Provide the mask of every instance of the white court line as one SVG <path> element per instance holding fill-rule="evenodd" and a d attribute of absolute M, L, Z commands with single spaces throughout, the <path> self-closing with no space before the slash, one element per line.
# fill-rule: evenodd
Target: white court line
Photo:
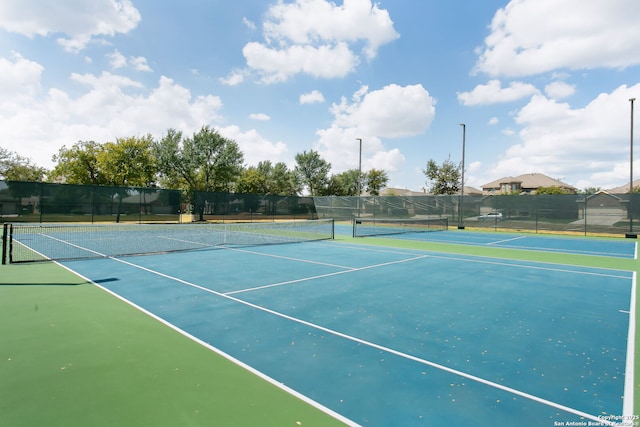
<path fill-rule="evenodd" d="M 631 292 L 631 298 L 629 312 L 630 312 L 627 345 L 626 364 L 624 389 L 623 412 L 623 416 L 625 421 L 633 420 L 632 416 L 634 415 L 634 379 L 635 357 L 635 336 L 636 314 L 636 272 L 634 272 L 633 276 Z"/>
<path fill-rule="evenodd" d="M 608 425 L 613 426 L 618 424 L 599 418 L 599 417 L 525 392 L 466 373 L 443 365 L 408 354 L 368 341 L 352 336 L 297 318 L 239 299 L 230 295 L 226 295 L 207 288 L 151 269 L 121 259 L 109 257 L 113 260 L 148 272 L 201 290 L 233 301 L 264 312 L 310 327 L 327 333 L 345 339 L 413 361 L 422 364 L 495 388 L 547 406 L 551 407 L 591 420 L 598 422 L 602 425 Z"/>
<path fill-rule="evenodd" d="M 488 243 L 485 245 L 494 245 L 508 242 L 517 240 L 524 239 L 527 237 L 525 236 L 521 236 L 513 238 Z"/>
<path fill-rule="evenodd" d="M 291 257 L 260 252 L 230 247 L 223 247 L 227 250 L 264 256 L 282 259 L 306 263 L 326 266 L 347 269 L 351 269 L 352 267 L 322 262 L 310 260 Z"/>
<path fill-rule="evenodd" d="M 348 268 L 347 270 L 329 273 L 320 275 L 287 281 L 266 285 L 234 291 L 223 293 L 223 295 L 230 295 L 274 287 L 297 283 L 313 280 L 320 278 L 328 277 L 375 268 L 412 261 L 419 259 L 426 258 L 427 255 L 422 256 L 378 264 L 357 268 Z"/>

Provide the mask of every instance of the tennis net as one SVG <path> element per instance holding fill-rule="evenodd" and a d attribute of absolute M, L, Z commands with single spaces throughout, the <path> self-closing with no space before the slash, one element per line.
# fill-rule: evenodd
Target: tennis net
<path fill-rule="evenodd" d="M 437 231 L 448 230 L 448 218 L 395 219 L 383 218 L 355 218 L 353 221 L 353 237 L 377 236 L 410 233 Z"/>
<path fill-rule="evenodd" d="M 150 254 L 205 249 L 228 246 L 251 246 L 300 242 L 331 239 L 335 236 L 333 219 L 278 222 L 207 224 L 90 224 L 4 224 L 2 264 L 54 260 L 64 260 Z"/>

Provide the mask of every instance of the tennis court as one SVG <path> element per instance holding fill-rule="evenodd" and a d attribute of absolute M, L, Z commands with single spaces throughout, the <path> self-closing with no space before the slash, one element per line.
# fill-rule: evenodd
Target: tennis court
<path fill-rule="evenodd" d="M 557 236 L 526 233 L 496 233 L 460 230 L 448 230 L 448 223 L 439 219 L 418 221 L 416 228 L 424 227 L 428 230 L 441 231 L 447 229 L 446 233 L 412 232 L 411 221 L 364 219 L 356 221 L 352 226 L 339 226 L 342 233 L 357 236 L 366 236 L 370 233 L 377 236 L 383 236 L 399 239 L 478 246 L 573 254 L 601 256 L 630 259 L 637 259 L 637 240 L 583 238 L 575 236 Z"/>
<path fill-rule="evenodd" d="M 633 377 L 635 321 L 635 272 L 631 269 L 530 261 L 521 259 L 438 252 L 425 245 L 407 248 L 368 244 L 371 240 L 345 238 L 272 245 L 229 244 L 230 233 L 224 232 L 223 247 L 193 250 L 136 256 L 94 256 L 106 246 L 87 247 L 96 239 L 66 241 L 48 231 L 46 241 L 94 253 L 89 259 L 60 261 L 64 266 L 211 349 L 221 353 L 273 382 L 297 393 L 346 424 L 367 426 L 560 425 L 581 421 L 613 426 L 633 418 Z M 600 250 L 630 258 L 627 244 L 618 240 L 623 249 L 597 249 L 603 242 L 596 240 L 596 249 L 576 253 L 602 256 Z M 538 236 L 539 242 L 518 249 L 540 250 L 543 244 L 553 248 L 556 241 Z M 33 234 L 18 246 L 32 244 L 42 257 L 49 244 L 39 247 Z M 192 241 L 193 237 L 171 237 L 172 241 Z M 282 239 L 283 231 L 265 233 Z M 448 233 L 427 233 L 430 238 Z M 308 239 L 311 230 L 302 231 Z"/>

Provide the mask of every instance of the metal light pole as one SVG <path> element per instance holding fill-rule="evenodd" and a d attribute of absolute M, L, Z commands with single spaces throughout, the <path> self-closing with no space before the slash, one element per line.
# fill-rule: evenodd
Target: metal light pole
<path fill-rule="evenodd" d="M 629 231 L 626 235 L 627 238 L 637 238 L 637 235 L 633 231 L 633 167 L 633 150 L 634 138 L 633 134 L 634 130 L 634 104 L 635 98 L 629 98 L 631 108 L 630 121 L 630 168 L 629 191 Z"/>
<path fill-rule="evenodd" d="M 460 124 L 463 130 L 462 139 L 462 165 L 461 178 L 460 197 L 458 209 L 458 229 L 464 229 L 462 217 L 462 205 L 464 197 L 464 182 L 465 160 L 465 150 L 466 128 L 466 124 Z"/>
<path fill-rule="evenodd" d="M 362 138 L 356 138 L 357 141 L 359 141 L 359 165 L 358 172 L 359 172 L 357 185 L 358 183 L 358 192 L 357 213 L 358 219 L 360 216 L 360 206 L 361 190 L 362 168 Z"/>

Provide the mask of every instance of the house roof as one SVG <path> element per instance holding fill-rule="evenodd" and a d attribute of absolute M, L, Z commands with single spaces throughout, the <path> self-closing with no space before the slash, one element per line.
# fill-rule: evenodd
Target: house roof
<path fill-rule="evenodd" d="M 423 191 L 418 192 L 406 189 L 396 188 L 386 188 L 382 190 L 381 195 L 387 195 L 391 194 L 399 196 L 417 196 L 432 195 L 428 193 L 423 187 Z M 464 186 L 464 195 L 480 195 L 483 193 L 476 188 L 468 186 Z"/>
<path fill-rule="evenodd" d="M 398 196 L 410 196 L 425 195 L 427 190 L 418 192 L 406 189 L 398 188 L 392 188 L 388 187 L 384 189 L 383 189 L 380 194 L 383 195 L 387 195 L 392 194 Z"/>
<path fill-rule="evenodd" d="M 625 194 L 629 193 L 629 185 L 628 183 L 626 184 L 612 189 L 606 190 L 607 193 L 614 194 Z M 639 187 L 640 187 L 640 179 L 633 181 L 632 185 L 634 188 Z"/>
<path fill-rule="evenodd" d="M 514 183 L 520 183 L 521 188 L 526 189 L 535 189 L 543 187 L 560 187 L 570 189 L 574 189 L 576 188 L 559 180 L 552 178 L 540 173 L 528 173 L 530 174 L 525 174 L 514 177 L 504 177 L 486 184 L 482 186 L 483 190 L 500 188 L 501 184 Z"/>

